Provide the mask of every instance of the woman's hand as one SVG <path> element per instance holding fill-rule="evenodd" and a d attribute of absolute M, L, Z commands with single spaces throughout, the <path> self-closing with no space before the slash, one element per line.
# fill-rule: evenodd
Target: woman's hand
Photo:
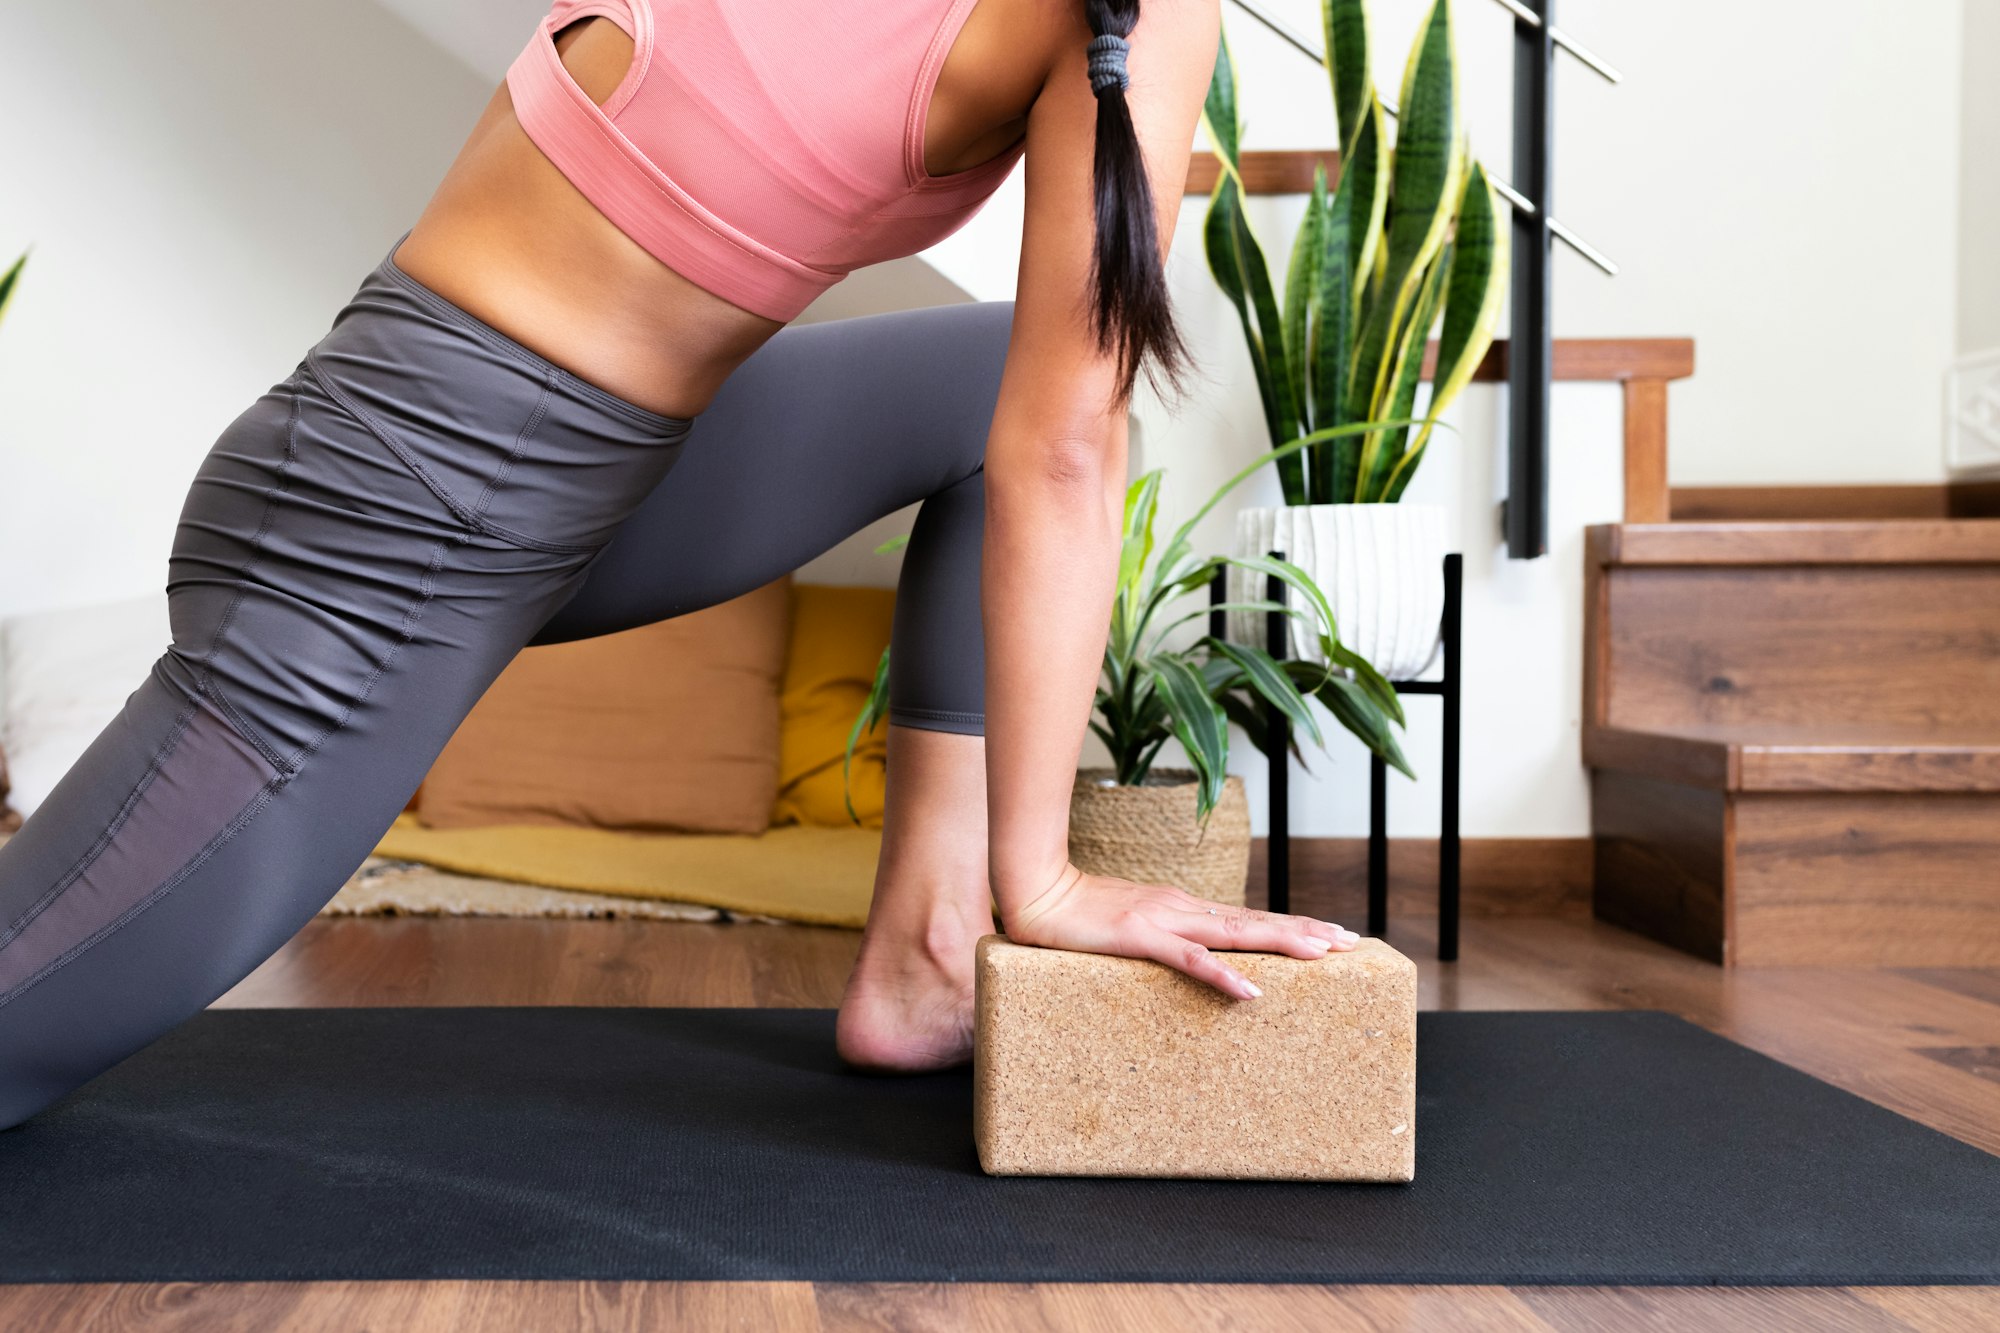
<path fill-rule="evenodd" d="M 1219 905 L 1174 888 L 1084 873 L 1071 862 L 1049 888 L 1011 913 L 1004 924 L 1007 936 L 1017 943 L 1155 960 L 1238 999 L 1256 999 L 1262 991 L 1210 951 L 1215 949 L 1277 953 L 1310 960 L 1353 948 L 1360 936 L 1339 926 L 1314 919 Z"/>

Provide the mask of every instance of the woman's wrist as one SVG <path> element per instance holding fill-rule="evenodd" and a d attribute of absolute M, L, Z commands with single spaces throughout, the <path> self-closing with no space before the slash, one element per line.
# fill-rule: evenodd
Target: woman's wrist
<path fill-rule="evenodd" d="M 989 869 L 989 876 L 1002 928 L 1011 935 L 1028 928 L 1061 901 L 1082 877 L 1082 873 L 1065 858 L 1053 863 L 1042 863 L 1031 869 L 1025 866 L 1006 867 L 996 864 Z"/>

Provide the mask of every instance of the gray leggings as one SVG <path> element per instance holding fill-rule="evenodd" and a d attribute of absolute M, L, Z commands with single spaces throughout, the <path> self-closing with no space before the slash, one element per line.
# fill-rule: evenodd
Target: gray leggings
<path fill-rule="evenodd" d="M 279 948 L 340 888 L 403 808 L 459 722 L 522 646 L 596 636 L 697 610 L 766 584 L 879 517 L 922 500 L 903 566 L 894 623 L 892 722 L 977 735 L 984 705 L 979 586 L 984 450 L 1012 315 L 1008 304 L 965 305 L 785 329 L 738 369 L 697 424 L 649 412 L 578 379 L 416 282 L 385 257 L 294 372 L 227 426 L 196 474 L 178 525 L 167 574 L 173 641 L 112 722 L 0 853 L 0 1128 L 16 1124 L 204 1008 Z"/>

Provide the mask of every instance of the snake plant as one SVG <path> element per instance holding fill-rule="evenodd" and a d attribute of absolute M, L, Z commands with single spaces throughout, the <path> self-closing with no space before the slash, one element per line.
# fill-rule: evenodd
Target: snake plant
<path fill-rule="evenodd" d="M 1468 382 L 1490 345 L 1507 276 L 1508 221 L 1481 165 L 1471 157 L 1460 123 L 1450 0 L 1434 0 L 1406 61 L 1395 142 L 1370 72 L 1366 0 L 1322 0 L 1327 68 L 1342 146 L 1338 182 L 1330 188 L 1324 168 L 1317 169 L 1280 294 L 1244 210 L 1237 80 L 1226 40 L 1220 44 L 1203 120 L 1221 167 L 1205 221 L 1204 242 L 1212 275 L 1238 311 L 1274 445 L 1340 426 L 1366 422 L 1380 427 L 1362 434 L 1328 438 L 1278 464 L 1286 504 L 1396 501 L 1407 486 L 1441 414 Z M 1443 319 L 1428 409 L 1414 425 L 1391 425 L 1411 419 L 1431 331 Z"/>
<path fill-rule="evenodd" d="M 1090 729 L 1108 746 L 1119 785 L 1142 784 L 1168 737 L 1179 740 L 1198 775 L 1197 814 L 1204 822 L 1223 792 L 1228 758 L 1228 723 L 1236 722 L 1269 754 L 1269 731 L 1258 708 L 1275 709 L 1318 745 L 1325 739 L 1305 696 L 1317 698 L 1337 721 L 1398 770 L 1414 776 L 1394 734 L 1405 720 L 1397 694 L 1374 667 L 1340 642 L 1330 605 L 1308 573 L 1284 559 L 1261 556 L 1194 556 L 1190 540 L 1194 528 L 1228 492 L 1269 462 L 1281 463 L 1312 447 L 1362 434 L 1373 426 L 1351 425 L 1312 433 L 1263 454 L 1224 483 L 1155 553 L 1155 524 L 1163 472 L 1156 469 L 1132 482 L 1127 491 L 1115 596 Z M 1277 578 L 1295 594 L 1284 603 L 1261 599 L 1229 601 L 1221 609 L 1277 612 L 1317 627 L 1323 661 L 1277 660 L 1260 648 L 1205 635 L 1183 648 L 1166 645 L 1170 632 L 1213 611 L 1206 594 L 1218 570 L 1232 566 Z M 870 695 L 848 739 L 847 759 L 886 714 L 890 657 L 884 650 Z M 1199 594 L 1199 603 L 1183 611 L 1179 604 Z"/>
<path fill-rule="evenodd" d="M 3 317 L 17 285 L 18 279 L 27 259 L 27 252 L 24 252 L 8 269 L 0 279 L 0 317 Z"/>

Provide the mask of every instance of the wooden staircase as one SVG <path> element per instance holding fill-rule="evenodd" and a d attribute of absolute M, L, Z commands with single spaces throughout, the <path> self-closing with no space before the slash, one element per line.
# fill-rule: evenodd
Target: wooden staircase
<path fill-rule="evenodd" d="M 1587 547 L 1584 757 L 1591 770 L 1597 916 L 1713 960 L 1734 964 L 2000 965 L 2000 519 L 1894 520 L 1619 524 L 1590 528 Z"/>

